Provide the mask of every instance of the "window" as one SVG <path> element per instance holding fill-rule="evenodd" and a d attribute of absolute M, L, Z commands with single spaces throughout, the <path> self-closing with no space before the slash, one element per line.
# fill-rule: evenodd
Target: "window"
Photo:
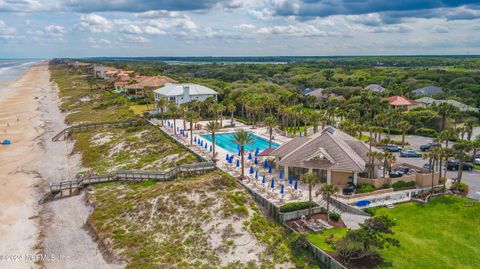
<path fill-rule="evenodd" d="M 175 97 L 169 97 L 170 102 L 171 101 L 175 101 Z"/>
<path fill-rule="evenodd" d="M 326 183 L 327 181 L 327 170 L 317 169 L 313 169 L 313 174 L 320 176 L 321 182 L 322 183 Z"/>
<path fill-rule="evenodd" d="M 295 181 L 299 180 L 302 175 L 308 173 L 309 169 L 305 168 L 295 167 L 289 167 L 288 171 L 289 177 L 292 176 Z"/>

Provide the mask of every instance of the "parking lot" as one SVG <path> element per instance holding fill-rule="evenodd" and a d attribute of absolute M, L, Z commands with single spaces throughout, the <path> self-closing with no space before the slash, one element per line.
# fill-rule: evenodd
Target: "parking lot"
<path fill-rule="evenodd" d="M 469 185 L 469 197 L 478 199 L 480 196 L 480 173 L 477 169 L 472 171 L 463 171 L 462 181 Z M 433 139 L 426 137 L 414 136 L 410 136 L 404 139 L 410 143 L 409 147 L 416 151 L 420 152 L 419 147 L 424 144 L 431 143 Z M 397 158 L 397 162 L 402 163 L 406 163 L 421 167 L 429 161 L 422 158 L 404 158 L 399 156 L 399 153 L 395 153 Z M 456 178 L 458 171 L 447 171 L 447 179 Z M 401 137 L 397 136 L 392 136 L 392 139 L 401 140 Z M 449 143 L 449 148 L 452 144 L 454 143 Z"/>

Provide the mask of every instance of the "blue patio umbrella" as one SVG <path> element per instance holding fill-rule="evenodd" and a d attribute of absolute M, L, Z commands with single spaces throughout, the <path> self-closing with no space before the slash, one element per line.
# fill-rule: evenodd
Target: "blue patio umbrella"
<path fill-rule="evenodd" d="M 265 184 L 266 183 L 266 179 L 265 175 L 263 175 L 262 180 L 262 184 Z"/>
<path fill-rule="evenodd" d="M 229 158 L 228 161 L 229 164 L 232 164 L 233 162 L 233 158 Z M 232 155 L 232 157 L 233 157 L 233 156 Z"/>
<path fill-rule="evenodd" d="M 293 185 L 293 176 L 290 176 L 289 179 L 289 184 L 292 185 Z"/>
<path fill-rule="evenodd" d="M 268 167 L 268 163 L 267 160 L 265 160 L 263 166 L 263 168 L 267 168 Z"/>
<path fill-rule="evenodd" d="M 280 192 L 282 195 L 283 197 L 284 191 L 284 186 L 282 183 L 281 191 Z"/>
<path fill-rule="evenodd" d="M 240 156 L 241 154 L 241 150 L 239 150 L 237 155 Z"/>
<path fill-rule="evenodd" d="M 240 144 L 237 144 L 237 149 L 240 150 Z"/>
<path fill-rule="evenodd" d="M 237 168 L 240 167 L 240 163 L 239 159 L 237 159 L 236 166 Z"/>
<path fill-rule="evenodd" d="M 298 188 L 298 181 L 295 181 L 294 188 L 296 191 Z"/>
<path fill-rule="evenodd" d="M 259 152 L 259 148 L 257 147 L 256 146 L 255 152 L 255 156 L 258 156 Z"/>
<path fill-rule="evenodd" d="M 248 155 L 248 160 L 252 160 L 252 155 L 250 151 Z"/>
<path fill-rule="evenodd" d="M 204 148 L 207 149 L 208 145 L 208 143 L 205 143 L 205 144 Z"/>
<path fill-rule="evenodd" d="M 167 124 L 169 128 L 170 126 L 170 122 L 168 120 Z"/>
<path fill-rule="evenodd" d="M 254 170 L 252 166 L 251 165 L 249 172 L 251 174 L 255 173 L 254 172 Z"/>
<path fill-rule="evenodd" d="M 271 175 L 272 171 L 272 166 L 270 166 L 268 171 Z"/>
<path fill-rule="evenodd" d="M 194 143 L 197 143 L 197 137 L 195 135 L 193 142 L 194 140 Z"/>
<path fill-rule="evenodd" d="M 213 149 L 211 144 L 209 148 L 209 149 L 211 153 Z"/>
<path fill-rule="evenodd" d="M 258 159 L 259 158 L 255 157 L 254 162 L 255 165 L 258 165 Z"/>
<path fill-rule="evenodd" d="M 255 179 L 259 180 L 258 179 L 258 170 L 256 170 L 255 173 Z"/>
<path fill-rule="evenodd" d="M 274 178 L 272 178 L 270 187 L 271 187 L 273 190 L 275 186 L 275 182 Z"/>
<path fill-rule="evenodd" d="M 204 144 L 204 142 L 205 141 L 201 140 L 201 146 L 205 145 Z"/>
<path fill-rule="evenodd" d="M 230 163 L 233 163 L 234 157 L 232 154 L 230 157 Z"/>
<path fill-rule="evenodd" d="M 230 158 L 228 153 L 227 152 L 225 160 L 228 161 L 229 161 Z"/>
<path fill-rule="evenodd" d="M 281 181 L 283 178 L 283 171 L 284 170 L 280 171 L 280 174 L 279 177 Z"/>

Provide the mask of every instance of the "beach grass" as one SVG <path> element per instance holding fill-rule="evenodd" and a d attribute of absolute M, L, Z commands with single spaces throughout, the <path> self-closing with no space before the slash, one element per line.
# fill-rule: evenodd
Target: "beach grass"
<path fill-rule="evenodd" d="M 325 251 L 331 252 L 335 252 L 335 248 L 334 250 L 332 243 L 336 243 L 336 242 L 344 237 L 348 230 L 347 228 L 333 228 L 331 229 L 326 230 L 319 232 L 313 233 L 309 233 L 307 236 L 308 240 L 321 249 Z"/>

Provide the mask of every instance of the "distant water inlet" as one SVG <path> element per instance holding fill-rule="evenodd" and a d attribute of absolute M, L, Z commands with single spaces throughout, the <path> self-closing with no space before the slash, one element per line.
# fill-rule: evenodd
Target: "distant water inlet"
<path fill-rule="evenodd" d="M 215 144 L 220 147 L 232 153 L 238 152 L 238 146 L 234 138 L 234 133 L 220 133 L 215 135 Z M 246 150 L 254 150 L 258 148 L 260 152 L 264 150 L 269 148 L 269 141 L 261 137 L 251 133 L 253 138 L 253 143 L 249 145 L 246 145 Z M 202 139 L 203 138 L 211 142 L 212 142 L 212 135 L 202 135 Z M 279 143 L 272 142 L 272 148 L 276 148 L 279 147 Z"/>

